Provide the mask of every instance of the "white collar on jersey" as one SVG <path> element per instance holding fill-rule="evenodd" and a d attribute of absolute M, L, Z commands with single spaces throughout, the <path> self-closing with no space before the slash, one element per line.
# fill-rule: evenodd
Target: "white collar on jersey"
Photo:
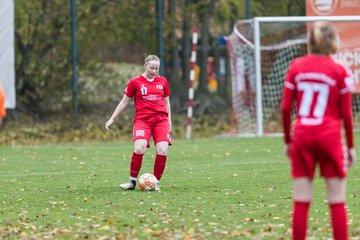
<path fill-rule="evenodd" d="M 151 79 L 148 78 L 144 75 L 146 74 L 142 74 L 142 76 L 146 79 L 148 79 L 146 80 L 150 82 L 154 81 L 155 77 Z"/>

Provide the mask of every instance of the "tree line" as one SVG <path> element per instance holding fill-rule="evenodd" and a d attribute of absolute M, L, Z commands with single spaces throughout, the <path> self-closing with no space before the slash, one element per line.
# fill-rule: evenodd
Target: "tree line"
<path fill-rule="evenodd" d="M 28 0 L 29 1 L 15 0 L 16 86 L 18 110 L 37 115 L 41 115 L 64 111 L 71 111 L 71 34 L 70 1 Z M 172 99 L 173 106 L 175 111 L 182 111 L 187 102 L 187 87 L 189 83 L 189 60 L 191 52 L 191 38 L 192 30 L 195 25 L 199 27 L 200 42 L 198 49 L 198 64 L 200 68 L 199 81 L 196 97 L 198 101 L 198 109 L 204 113 L 212 111 L 210 106 L 225 105 L 229 99 L 231 83 L 227 75 L 223 81 L 219 82 L 219 90 L 215 93 L 208 92 L 207 83 L 207 60 L 209 55 L 216 56 L 226 56 L 226 49 L 218 44 L 219 37 L 230 35 L 235 21 L 245 18 L 245 0 L 163 0 L 163 32 L 165 52 L 164 57 L 166 68 L 166 75 L 173 90 Z M 122 0 L 76 0 L 78 61 L 79 71 L 96 71 L 107 63 L 127 63 L 142 64 L 145 55 L 157 53 L 157 34 L 156 1 Z M 280 0 L 276 1 L 260 0 L 251 0 L 251 16 L 274 16 L 305 15 L 305 0 Z M 86 91 L 82 91 L 83 95 L 80 95 L 80 107 L 84 106 L 86 102 L 82 101 L 82 96 L 86 96 Z"/>

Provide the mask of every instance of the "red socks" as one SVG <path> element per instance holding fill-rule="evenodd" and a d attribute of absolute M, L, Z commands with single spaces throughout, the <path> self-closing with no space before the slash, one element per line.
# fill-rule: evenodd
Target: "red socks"
<path fill-rule="evenodd" d="M 308 215 L 310 204 L 309 202 L 304 202 L 294 201 L 293 214 L 292 231 L 293 229 L 292 238 L 294 240 L 305 240 L 306 236 L 307 227 Z M 329 204 L 330 208 L 331 216 L 331 220 L 333 231 L 333 236 L 335 240 L 347 240 L 348 238 L 347 216 L 345 207 L 345 203 L 337 203 L 335 204 Z"/>
<path fill-rule="evenodd" d="M 165 155 L 156 155 L 154 167 L 154 176 L 158 179 L 156 180 L 160 180 L 164 171 L 166 163 L 167 156 Z"/>
<path fill-rule="evenodd" d="M 130 167 L 130 176 L 134 178 L 137 178 L 141 168 L 142 164 L 143 154 L 137 154 L 134 152 L 133 151 Z"/>
<path fill-rule="evenodd" d="M 335 204 L 330 204 L 331 217 L 331 221 L 333 229 L 333 236 L 335 240 L 347 240 L 348 238 L 347 213 L 346 215 L 345 203 L 337 203 Z"/>
<path fill-rule="evenodd" d="M 134 152 L 133 151 L 130 167 L 130 176 L 134 178 L 137 178 L 140 171 L 142 165 L 143 155 L 144 154 L 137 154 Z M 167 156 L 165 155 L 156 155 L 154 166 L 154 174 L 157 179 L 160 180 L 164 171 L 166 163 Z"/>
<path fill-rule="evenodd" d="M 308 211 L 310 206 L 310 202 L 304 202 L 294 201 L 293 211 L 293 215 L 292 230 L 293 230 L 292 237 L 293 240 L 305 240 L 307 228 L 308 215 Z"/>

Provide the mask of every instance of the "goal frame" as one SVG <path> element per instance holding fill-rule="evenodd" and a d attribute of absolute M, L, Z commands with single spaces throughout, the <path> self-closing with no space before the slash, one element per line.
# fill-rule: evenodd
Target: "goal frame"
<path fill-rule="evenodd" d="M 298 16 L 284 17 L 278 16 L 280 17 L 257 17 L 253 18 L 254 27 L 254 31 L 253 35 L 254 39 L 254 61 L 255 67 L 256 101 L 256 136 L 264 136 L 263 119 L 262 94 L 262 88 L 261 59 L 261 55 L 260 24 L 267 22 L 311 22 L 318 21 L 345 22 L 360 21 L 360 16 Z M 235 24 L 234 28 L 234 32 L 239 38 L 244 39 L 240 36 Z"/>

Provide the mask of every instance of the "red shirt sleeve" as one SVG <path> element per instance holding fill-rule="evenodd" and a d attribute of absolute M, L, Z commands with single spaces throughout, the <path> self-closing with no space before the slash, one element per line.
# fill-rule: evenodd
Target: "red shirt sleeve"
<path fill-rule="evenodd" d="M 284 87 L 281 105 L 282 119 L 284 135 L 284 140 L 286 144 L 292 143 L 291 142 L 291 113 L 295 87 L 293 75 L 292 67 L 290 66 L 285 79 Z"/>
<path fill-rule="evenodd" d="M 135 82 L 132 80 L 130 80 L 130 81 L 124 91 L 124 92 L 127 96 L 131 98 L 134 97 L 135 93 Z"/>
<path fill-rule="evenodd" d="M 343 118 L 343 122 L 346 135 L 346 139 L 348 148 L 354 148 L 353 125 L 352 100 L 350 90 L 354 85 L 353 79 L 350 76 L 345 70 L 344 72 L 344 76 L 343 81 L 340 82 L 340 92 L 341 96 L 340 100 L 341 102 L 340 106 L 341 108 L 341 117 Z"/>
<path fill-rule="evenodd" d="M 171 96 L 170 95 L 170 90 L 169 85 L 167 80 L 165 78 L 164 96 L 165 97 Z"/>
<path fill-rule="evenodd" d="M 282 119 L 284 135 L 284 140 L 286 144 L 292 143 L 291 142 L 290 130 L 291 128 L 291 110 L 293 94 L 293 90 L 284 87 L 284 91 L 282 99 L 281 107 L 282 115 Z"/>
<path fill-rule="evenodd" d="M 354 147 L 353 132 L 353 118 L 351 106 L 352 106 L 351 95 L 351 93 L 349 92 L 347 93 L 342 95 L 341 100 L 342 117 L 343 119 L 344 127 L 346 135 L 346 139 L 348 148 L 352 148 Z"/>

